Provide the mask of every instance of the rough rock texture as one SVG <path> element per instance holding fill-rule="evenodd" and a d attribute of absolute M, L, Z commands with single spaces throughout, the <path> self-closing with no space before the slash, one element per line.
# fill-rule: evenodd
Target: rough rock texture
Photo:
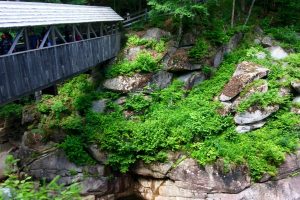
<path fill-rule="evenodd" d="M 227 54 L 231 52 L 235 49 L 236 49 L 238 45 L 242 39 L 243 37 L 243 33 L 238 33 L 236 34 L 230 38 L 229 42 L 225 45 L 225 53 Z"/>
<path fill-rule="evenodd" d="M 248 84 L 257 79 L 265 77 L 268 74 L 269 70 L 258 65 L 254 63 L 246 62 L 247 61 L 240 63 L 237 67 L 237 68 L 230 81 L 225 86 L 220 97 L 220 101 L 228 101 L 232 99 L 238 95 L 245 87 Z"/>
<path fill-rule="evenodd" d="M 43 139 L 44 139 L 42 135 L 43 134 L 38 133 L 34 133 L 30 131 L 26 131 L 25 133 L 24 131 L 24 134 L 22 138 L 22 146 L 32 149 L 39 149 L 39 147 L 43 146 L 44 148 L 43 143 Z"/>
<path fill-rule="evenodd" d="M 300 197 L 300 176 L 296 174 L 300 171 L 300 150 L 297 150 L 295 154 L 287 154 L 285 162 L 278 168 L 278 175 L 274 178 L 267 176 L 262 183 L 251 184 L 247 168 L 242 166 L 233 168 L 229 173 L 223 173 L 221 164 L 212 166 L 200 167 L 195 160 L 189 158 L 184 160 L 175 167 L 170 170 L 166 175 L 168 178 L 161 176 L 163 178 L 153 178 L 151 174 L 147 173 L 145 177 L 137 177 L 137 181 L 135 187 L 135 192 L 147 200 L 209 200 L 229 200 L 233 199 L 240 200 L 262 200 L 275 199 L 281 200 L 285 199 L 290 200 L 298 200 Z M 294 176 L 290 177 L 292 173 Z"/>
<path fill-rule="evenodd" d="M 88 150 L 93 158 L 97 161 L 102 164 L 105 164 L 107 160 L 107 154 L 104 152 L 100 151 L 100 150 L 97 145 L 92 145 L 88 147 Z"/>
<path fill-rule="evenodd" d="M 268 48 L 268 49 L 270 53 L 272 58 L 276 60 L 278 60 L 286 58 L 288 55 L 288 53 L 283 50 L 285 49 L 283 49 L 279 46 L 276 46 L 272 47 Z"/>
<path fill-rule="evenodd" d="M 130 61 L 135 60 L 135 59 L 140 52 L 141 52 L 142 48 L 139 46 L 135 47 L 133 47 L 126 50 L 125 53 L 125 59 Z"/>
<path fill-rule="evenodd" d="M 167 162 L 163 163 L 159 163 L 145 164 L 144 162 L 140 161 L 137 163 L 133 170 L 134 173 L 141 176 L 146 177 L 151 177 L 159 179 L 165 178 L 167 174 L 171 169 L 175 162 L 180 158 L 180 154 L 178 153 L 172 153 L 172 152 L 168 154 L 168 157 Z"/>
<path fill-rule="evenodd" d="M 292 177 L 285 179 L 277 181 L 272 181 L 265 183 L 259 183 L 255 184 L 238 194 L 220 194 L 222 193 L 214 194 L 209 194 L 207 198 L 205 199 L 210 200 L 264 200 L 299 200 L 300 198 L 300 191 L 299 187 L 300 183 L 300 176 L 294 176 L 296 177 Z"/>
<path fill-rule="evenodd" d="M 205 74 L 202 72 L 192 72 L 185 74 L 178 77 L 179 80 L 184 82 L 184 85 L 185 89 L 190 89 L 195 86 L 199 84 L 205 80 L 206 78 Z"/>
<path fill-rule="evenodd" d="M 141 89 L 146 86 L 151 79 L 152 75 L 153 74 L 136 74 L 130 77 L 128 76 L 119 76 L 115 78 L 109 79 L 104 82 L 103 86 L 107 89 L 119 92 L 126 93 L 135 91 L 139 89 Z"/>
<path fill-rule="evenodd" d="M 218 108 L 218 112 L 221 116 L 225 116 L 232 112 L 233 108 L 233 104 L 230 102 L 219 102 L 221 103 L 223 107 L 219 109 Z"/>
<path fill-rule="evenodd" d="M 195 45 L 197 39 L 195 35 L 192 33 L 187 33 L 185 34 L 184 34 L 180 43 L 180 46 L 190 46 Z"/>
<path fill-rule="evenodd" d="M 167 87 L 171 84 L 173 78 L 173 74 L 162 70 L 163 71 L 160 71 L 153 75 L 153 76 L 150 82 L 149 81 L 149 85 L 155 85 L 155 87 L 159 89 L 163 89 Z"/>
<path fill-rule="evenodd" d="M 297 104 L 296 105 L 292 107 L 291 112 L 295 113 L 300 115 L 300 106 L 299 108 L 300 104 L 300 96 L 299 96 L 295 98 L 294 97 L 293 104 Z"/>
<path fill-rule="evenodd" d="M 252 124 L 243 125 L 237 126 L 236 131 L 239 133 L 246 133 L 256 129 L 258 129 L 264 126 L 266 122 L 265 121 L 261 121 L 263 122 L 260 122 Z"/>
<path fill-rule="evenodd" d="M 257 60 L 258 59 L 261 59 L 262 60 L 266 58 L 267 56 L 265 52 L 258 52 L 256 55 Z"/>
<path fill-rule="evenodd" d="M 262 45 L 265 47 L 272 47 L 273 45 L 272 38 L 268 36 L 264 37 L 261 41 Z"/>
<path fill-rule="evenodd" d="M 207 166 L 204 168 L 200 167 L 198 163 L 194 160 L 189 158 L 184 160 L 180 163 L 173 169 L 167 174 L 168 179 L 154 179 L 140 178 L 138 181 L 137 189 L 144 199 L 153 199 L 157 200 L 164 199 L 204 199 L 207 195 L 207 193 L 222 192 L 233 193 L 237 193 L 250 186 L 250 179 L 247 168 L 242 166 L 234 168 L 236 169 L 226 174 L 222 173 L 221 166 L 219 167 L 216 165 L 211 166 Z"/>
<path fill-rule="evenodd" d="M 41 156 L 26 166 L 28 174 L 38 179 L 42 179 L 51 180 L 58 175 L 60 176 L 59 183 L 62 184 L 68 185 L 75 182 L 81 183 L 82 187 L 81 193 L 84 195 L 90 194 L 97 195 L 116 194 L 125 192 L 130 190 L 130 186 L 132 181 L 130 177 L 126 176 L 114 177 L 112 180 L 107 173 L 106 167 L 103 165 L 84 166 L 82 167 L 77 166 L 69 161 L 66 157 L 64 152 L 59 150 L 54 151 Z"/>
<path fill-rule="evenodd" d="M 165 70 L 172 72 L 176 72 L 189 71 L 201 69 L 203 67 L 199 64 L 194 64 L 190 63 L 190 61 L 188 57 L 188 52 L 187 54 L 188 49 L 182 48 L 180 48 L 171 56 L 166 66 L 165 65 Z"/>
<path fill-rule="evenodd" d="M 4 179 L 5 177 L 5 162 L 6 158 L 9 153 L 9 150 L 5 151 L 0 152 L 0 180 Z"/>
<path fill-rule="evenodd" d="M 300 81 L 295 81 L 291 83 L 292 87 L 300 94 Z"/>
<path fill-rule="evenodd" d="M 250 124 L 261 121 L 262 120 L 268 117 L 275 112 L 278 111 L 279 107 L 278 105 L 273 105 L 275 106 L 269 106 L 265 108 L 259 108 L 253 107 L 255 108 L 249 108 L 248 111 L 241 113 L 237 113 L 234 118 L 235 122 L 238 124 L 244 125 L 245 124 Z"/>
<path fill-rule="evenodd" d="M 227 44 L 221 47 L 217 52 L 213 59 L 212 64 L 213 66 L 217 68 L 221 64 L 223 60 L 225 55 L 229 53 L 237 47 L 239 43 L 242 39 L 243 38 L 243 34 L 241 33 L 237 33 L 239 34 L 234 35 Z"/>
<path fill-rule="evenodd" d="M 93 101 L 92 104 L 92 111 L 98 113 L 104 113 L 105 109 L 106 109 L 106 105 L 107 101 L 106 99 L 101 99 L 103 100 Z"/>
<path fill-rule="evenodd" d="M 40 116 L 39 115 L 35 106 L 26 106 L 23 108 L 22 115 L 22 122 L 23 126 L 25 124 L 33 123 L 36 120 L 38 120 Z"/>
<path fill-rule="evenodd" d="M 142 37 L 145 39 L 152 39 L 159 40 L 163 37 L 169 37 L 171 36 L 170 32 L 163 31 L 162 29 L 156 28 L 151 28 L 153 29 L 148 29 L 144 36 Z"/>
<path fill-rule="evenodd" d="M 256 85 L 251 86 L 253 87 L 246 87 L 245 90 L 242 91 L 243 95 L 241 94 L 235 99 L 233 103 L 233 107 L 236 109 L 242 101 L 246 100 L 248 98 L 255 93 L 266 93 L 268 90 L 268 82 L 265 80 L 263 80 L 262 84 Z"/>

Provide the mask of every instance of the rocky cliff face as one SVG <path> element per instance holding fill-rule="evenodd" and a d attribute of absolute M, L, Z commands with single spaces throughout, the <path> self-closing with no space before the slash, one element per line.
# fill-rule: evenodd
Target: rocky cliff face
<path fill-rule="evenodd" d="M 57 143 L 66 135 L 58 130 L 54 131 L 51 141 L 45 143 L 41 135 L 27 131 L 15 134 L 10 122 L 0 122 L 0 180 L 4 178 L 5 158 L 10 153 L 20 160 L 20 169 L 37 179 L 44 179 L 51 180 L 57 175 L 61 176 L 60 183 L 67 185 L 78 181 L 82 186 L 82 194 L 86 200 L 100 200 L 121 199 L 130 195 L 148 200 L 226 200 L 230 199 L 237 200 L 248 200 L 252 199 L 259 200 L 273 199 L 300 200 L 300 150 L 286 156 L 285 162 L 279 167 L 277 177 L 272 177 L 267 174 L 256 183 L 251 179 L 249 170 L 246 165 L 232 166 L 225 166 L 221 159 L 214 164 L 203 166 L 199 165 L 197 161 L 180 152 L 169 153 L 166 163 L 158 163 L 146 164 L 142 162 L 137 162 L 130 172 L 124 175 L 115 172 L 105 165 L 107 158 L 106 153 L 100 151 L 96 145 L 89 146 L 88 151 L 98 163 L 90 166 L 77 166 L 69 161 L 63 151 L 57 148 Z M 236 131 L 241 134 L 263 127 L 269 117 L 279 109 L 279 105 L 272 105 L 262 108 L 253 106 L 242 112 L 237 109 L 242 102 L 256 92 L 265 93 L 269 90 L 269 84 L 266 79 L 271 70 L 255 63 L 245 61 L 238 64 L 235 72 L 222 91 L 215 99 L 223 105 L 219 113 L 224 116 L 232 114 L 236 125 Z M 145 74 L 137 73 L 131 76 L 120 76 L 105 80 L 102 86 L 106 89 L 119 92 L 124 95 L 115 102 L 121 105 L 126 101 L 126 94 L 142 90 L 153 85 L 161 89 L 167 87 L 175 78 L 184 82 L 184 89 L 190 89 L 208 78 L 201 70 L 204 63 L 194 63 L 188 58 L 187 53 L 190 45 L 195 43 L 195 38 L 190 34 L 186 34 L 181 47 L 176 47 L 170 43 L 162 59 L 163 68 L 159 72 Z M 207 60 L 212 66 L 218 67 L 226 54 L 236 48 L 243 35 L 237 33 L 228 43 L 217 49 L 213 57 Z M 282 48 L 275 46 L 271 38 L 262 37 L 256 41 L 263 44 L 270 52 L 275 61 L 283 58 L 288 55 Z M 294 103 L 299 103 L 300 87 L 299 81 L 293 81 L 289 86 L 280 90 L 280 95 L 284 96 L 293 93 Z M 31 107 L 23 110 L 22 124 L 31 124 L 39 117 Z M 157 39 L 170 34 L 159 29 L 152 29 L 145 34 L 144 38 Z M 106 99 L 93 102 L 92 110 L 99 113 L 106 112 Z M 134 60 L 141 48 L 134 47 L 126 50 L 125 54 L 128 60 Z M 300 114 L 300 108 L 293 105 L 291 111 Z M 256 55 L 258 59 L 264 59 L 264 53 Z M 133 114 L 125 111 L 123 115 L 127 117 Z M 259 79 L 259 84 L 250 85 Z"/>

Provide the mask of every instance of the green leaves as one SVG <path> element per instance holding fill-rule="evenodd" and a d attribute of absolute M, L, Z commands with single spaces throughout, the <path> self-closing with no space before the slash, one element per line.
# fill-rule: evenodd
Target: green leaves
<path fill-rule="evenodd" d="M 152 7 L 156 11 L 171 15 L 171 16 L 183 18 L 182 17 L 190 18 L 195 17 L 196 14 L 200 12 L 205 13 L 207 13 L 206 7 L 202 4 L 196 3 L 195 1 L 191 0 L 148 0 L 148 5 Z"/>

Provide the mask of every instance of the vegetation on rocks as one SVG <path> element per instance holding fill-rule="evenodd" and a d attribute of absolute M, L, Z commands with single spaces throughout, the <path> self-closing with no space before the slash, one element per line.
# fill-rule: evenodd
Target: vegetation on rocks
<path fill-rule="evenodd" d="M 278 10 L 272 15 L 270 6 L 258 1 L 248 24 L 246 12 L 241 7 L 235 9 L 238 15 L 233 16 L 233 27 L 228 25 L 230 21 L 232 1 L 208 1 L 204 4 L 193 1 L 163 0 L 165 1 L 149 0 L 149 5 L 153 8 L 149 24 L 159 24 L 178 36 L 158 40 L 141 38 L 138 33 L 131 32 L 124 47 L 123 52 L 138 47 L 139 51 L 133 59 L 125 59 L 125 53 L 121 53 L 114 63 L 104 70 L 106 78 L 114 78 L 118 76 L 131 76 L 137 73 L 144 74 L 160 72 L 170 73 L 162 70 L 164 58 L 172 56 L 170 43 L 180 39 L 184 31 L 194 34 L 195 45 L 187 50 L 189 58 L 187 62 L 193 61 L 201 67 L 184 71 L 184 75 L 196 72 L 207 74 L 211 77 L 189 90 L 185 89 L 185 83 L 177 79 L 181 72 L 175 71 L 172 83 L 165 88 L 147 87 L 126 95 L 107 91 L 92 83 L 90 75 L 82 74 L 58 86 L 58 95 L 43 95 L 42 99 L 37 105 L 37 111 L 40 115 L 38 122 L 27 127 L 29 131 L 40 130 L 44 140 L 48 141 L 53 130 L 59 130 L 65 135 L 58 141 L 56 147 L 63 149 L 70 160 L 78 165 L 89 165 L 97 163 L 90 154 L 89 147 L 95 144 L 107 157 L 106 164 L 114 171 L 127 173 L 138 160 L 146 163 L 166 161 L 168 152 L 173 151 L 179 152 L 198 161 L 202 166 L 219 161 L 223 163 L 225 170 L 229 171 L 232 166 L 245 165 L 250 171 L 252 179 L 258 182 L 266 174 L 276 176 L 278 168 L 283 162 L 287 153 L 291 153 L 299 147 L 300 131 L 300 115 L 290 111 L 293 107 L 300 108 L 299 103 L 292 102 L 296 92 L 291 86 L 291 81 L 300 81 L 300 53 L 299 26 L 283 22 L 281 16 L 288 16 L 291 21 L 295 19 L 279 6 L 285 3 L 281 0 L 271 0 Z M 224 87 L 234 74 L 237 64 L 245 60 L 271 70 L 263 79 L 255 80 L 244 88 L 239 97 L 245 97 L 232 112 L 221 115 L 220 111 L 225 107 L 218 99 Z M 244 113 L 252 109 L 261 109 L 275 105 L 279 107 L 278 111 L 270 115 L 263 127 L 244 134 L 237 133 L 233 114 Z M 19 181 L 15 176 L 11 176 L 0 186 L 19 189 L 31 197 L 29 191 L 36 191 L 37 197 L 54 195 L 48 191 L 61 191 L 62 187 L 56 184 L 56 179 L 49 184 L 45 184 L 35 190 L 33 181 L 29 178 Z M 219 68 L 212 68 L 211 63 L 211 54 L 228 51 L 226 44 L 236 32 L 244 32 L 244 37 L 237 49 L 223 55 L 224 59 Z M 285 59 L 274 59 L 267 48 L 260 44 L 265 35 L 271 36 L 274 44 L 282 47 L 290 53 Z M 22 105 L 14 103 L 0 108 L 0 118 L 22 117 Z M 105 99 L 107 103 L 103 112 L 96 112 L 92 109 L 94 101 Z M 77 199 L 77 186 L 72 186 L 60 194 Z M 250 88 L 264 84 L 268 85 L 268 91 L 249 93 Z M 294 1 L 290 0 L 283 6 L 290 8 Z M 268 16 L 263 20 L 259 20 L 260 12 Z M 258 31 L 257 25 L 262 26 L 266 32 Z M 282 89 L 288 89 L 287 94 L 282 94 Z M 58 195 L 57 199 L 67 199 Z"/>

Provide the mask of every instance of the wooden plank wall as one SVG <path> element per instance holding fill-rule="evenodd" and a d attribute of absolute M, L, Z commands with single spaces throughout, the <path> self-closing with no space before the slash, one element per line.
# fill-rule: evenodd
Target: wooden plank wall
<path fill-rule="evenodd" d="M 25 95 L 31 94 L 35 91 L 40 90 L 85 71 L 98 64 L 116 56 L 120 49 L 120 34 L 115 34 L 92 39 L 75 42 L 51 47 L 12 54 L 13 55 L 0 56 L 0 105 L 17 99 Z"/>

